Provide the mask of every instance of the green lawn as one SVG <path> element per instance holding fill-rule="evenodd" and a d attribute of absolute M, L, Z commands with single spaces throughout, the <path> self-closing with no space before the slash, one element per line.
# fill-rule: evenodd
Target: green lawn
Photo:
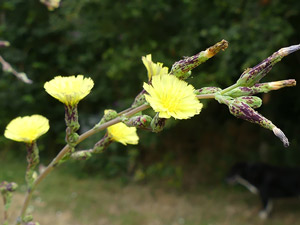
<path fill-rule="evenodd" d="M 33 203 L 30 208 L 36 221 L 43 225 L 69 225 L 174 225 L 250 225 L 254 224 L 275 225 L 300 224 L 300 203 L 299 199 L 287 200 L 279 200 L 275 202 L 272 217 L 266 221 L 260 220 L 257 215 L 260 208 L 260 203 L 257 197 L 242 188 L 234 187 L 229 187 L 223 184 L 211 186 L 204 185 L 193 191 L 177 190 L 150 185 L 130 184 L 125 185 L 117 180 L 105 180 L 88 178 L 80 179 L 65 171 L 67 165 L 63 165 L 51 174 L 38 188 Z M 0 180 L 15 178 L 20 184 L 19 191 L 15 194 L 14 201 L 10 214 L 16 215 L 20 209 L 24 197 L 25 187 L 22 183 L 25 164 L 0 162 Z M 0 205 L 0 223 L 1 225 L 3 207 Z"/>

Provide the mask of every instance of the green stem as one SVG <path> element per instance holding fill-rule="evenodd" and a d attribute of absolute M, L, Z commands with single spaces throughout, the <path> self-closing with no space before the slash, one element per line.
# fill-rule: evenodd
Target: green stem
<path fill-rule="evenodd" d="M 8 218 L 8 213 L 6 209 L 6 199 L 4 195 L 1 197 L 3 197 L 4 209 L 4 223 L 5 225 L 5 221 L 6 223 Z"/>
<path fill-rule="evenodd" d="M 236 88 L 237 87 L 238 87 L 240 86 L 236 83 L 224 89 L 220 92 L 222 96 L 224 93 L 225 93 L 230 91 Z"/>

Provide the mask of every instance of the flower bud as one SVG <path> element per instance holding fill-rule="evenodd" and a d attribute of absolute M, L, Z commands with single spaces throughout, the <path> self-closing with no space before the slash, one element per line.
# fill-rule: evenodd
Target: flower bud
<path fill-rule="evenodd" d="M 77 151 L 71 154 L 71 158 L 77 160 L 85 160 L 89 159 L 92 155 L 92 150 L 90 149 L 91 150 L 87 150 Z"/>
<path fill-rule="evenodd" d="M 150 124 L 151 127 L 153 132 L 157 133 L 163 130 L 164 126 L 165 126 L 166 118 L 159 118 L 159 113 L 157 113 L 152 120 Z"/>
<path fill-rule="evenodd" d="M 152 118 L 150 116 L 146 115 L 141 115 L 139 116 L 135 116 L 128 119 L 128 118 L 123 119 L 122 122 L 126 124 L 129 127 L 135 127 L 143 129 L 151 127 L 150 126 L 150 122 L 151 124 Z"/>
<path fill-rule="evenodd" d="M 107 135 L 105 135 L 102 139 L 95 144 L 93 149 L 93 153 L 99 153 L 103 152 L 103 150 L 109 146 L 113 141 L 111 137 Z"/>
<path fill-rule="evenodd" d="M 286 148 L 289 144 L 288 140 L 282 131 L 275 126 L 271 121 L 264 117 L 253 109 L 250 106 L 243 102 L 236 99 L 229 104 L 229 110 L 231 114 L 238 118 L 240 118 L 249 122 L 257 124 L 265 128 L 273 131 L 276 136 L 280 138 Z"/>
<path fill-rule="evenodd" d="M 0 192 L 3 194 L 7 192 L 13 192 L 17 189 L 18 185 L 16 184 L 17 183 L 4 181 L 0 183 Z"/>
<path fill-rule="evenodd" d="M 213 94 L 222 90 L 221 88 L 215 87 L 203 87 L 203 88 L 195 90 L 194 93 L 197 95 L 209 94 Z"/>
<path fill-rule="evenodd" d="M 94 129 L 107 122 L 118 117 L 118 115 L 117 111 L 109 109 L 108 109 L 104 111 L 104 115 L 98 124 L 95 125 Z"/>
<path fill-rule="evenodd" d="M 200 52 L 199 53 L 195 55 L 190 57 L 186 57 L 183 59 L 174 63 L 171 70 L 170 74 L 174 75 L 180 79 L 185 79 L 190 76 L 189 72 L 212 57 L 216 54 L 221 50 L 225 50 L 228 46 L 228 42 L 225 40 L 223 40 L 212 46 L 204 51 Z"/>
<path fill-rule="evenodd" d="M 283 48 L 273 54 L 254 67 L 248 69 L 244 71 L 240 77 L 237 82 L 238 85 L 243 86 L 250 87 L 259 82 L 272 68 L 277 62 L 281 61 L 282 58 L 300 49 L 300 45 L 296 45 L 284 48 Z"/>
<path fill-rule="evenodd" d="M 292 79 L 288 79 L 290 80 L 285 80 L 272 82 L 262 83 L 258 83 L 254 85 L 251 87 L 238 87 L 232 90 L 225 93 L 224 95 L 233 97 L 233 98 L 237 97 L 244 96 L 254 95 L 258 93 L 266 93 L 273 90 L 277 90 L 281 88 L 287 87 L 291 87 L 296 85 L 296 80 Z"/>
<path fill-rule="evenodd" d="M 251 108 L 256 109 L 254 108 L 258 108 L 262 105 L 262 101 L 259 97 L 255 96 L 244 96 L 236 98 L 236 100 L 243 102 L 250 106 Z"/>
<path fill-rule="evenodd" d="M 144 104 L 145 103 L 146 103 L 145 95 L 143 95 L 147 92 L 144 90 L 142 90 L 136 97 L 132 105 L 132 108 L 135 108 L 139 106 Z"/>

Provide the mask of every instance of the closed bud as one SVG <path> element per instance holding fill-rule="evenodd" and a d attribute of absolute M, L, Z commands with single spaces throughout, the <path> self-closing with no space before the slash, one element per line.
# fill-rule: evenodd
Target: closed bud
<path fill-rule="evenodd" d="M 83 150 L 81 151 L 77 151 L 71 154 L 71 158 L 77 160 L 85 160 L 89 159 L 92 155 L 92 150 Z"/>
<path fill-rule="evenodd" d="M 212 57 L 216 54 L 221 50 L 225 50 L 228 46 L 228 42 L 225 40 L 223 40 L 212 46 L 204 51 L 200 52 L 194 56 L 186 57 L 183 59 L 174 63 L 171 70 L 170 74 L 174 75 L 180 79 L 185 79 L 189 77 L 190 76 L 189 72 Z"/>
<path fill-rule="evenodd" d="M 92 149 L 93 153 L 99 153 L 103 152 L 103 150 L 107 148 L 113 141 L 111 137 L 107 135 L 105 135 L 102 139 L 95 144 L 93 150 Z"/>
<path fill-rule="evenodd" d="M 262 101 L 259 97 L 255 96 L 244 96 L 236 98 L 236 100 L 243 102 L 250 106 L 250 107 L 254 109 L 258 108 L 262 105 Z"/>
<path fill-rule="evenodd" d="M 296 80 L 292 79 L 288 79 L 290 80 L 284 80 L 280 81 L 270 82 L 268 84 L 270 89 L 273 90 L 277 90 L 285 87 L 289 87 L 296 86 Z"/>
<path fill-rule="evenodd" d="M 197 95 L 212 94 L 213 94 L 222 90 L 221 88 L 215 87 L 203 87 L 203 88 L 195 90 L 194 93 Z"/>
<path fill-rule="evenodd" d="M 225 93 L 224 95 L 233 97 L 233 98 L 237 97 L 244 96 L 254 95 L 258 93 L 266 93 L 273 90 L 277 90 L 281 88 L 287 87 L 291 87 L 296 85 L 296 80 L 292 79 L 290 79 L 288 80 L 276 81 L 274 82 L 258 83 L 254 85 L 251 87 L 238 87 L 232 90 Z"/>
<path fill-rule="evenodd" d="M 109 109 L 108 109 L 104 111 L 104 115 L 98 124 L 95 125 L 94 129 L 95 129 L 101 125 L 111 120 L 116 118 L 117 116 L 118 118 L 118 114 L 117 111 Z"/>
<path fill-rule="evenodd" d="M 243 86 L 250 87 L 259 82 L 272 68 L 277 62 L 281 61 L 282 58 L 300 49 L 300 45 L 296 45 L 284 48 L 283 48 L 273 54 L 254 67 L 252 68 L 247 69 L 240 77 L 237 82 L 238 85 Z"/>
<path fill-rule="evenodd" d="M 152 120 L 150 124 L 151 127 L 153 132 L 159 133 L 158 132 L 162 131 L 165 125 L 166 119 L 164 118 L 159 118 L 158 114 L 159 115 L 158 113 L 157 113 Z"/>
<path fill-rule="evenodd" d="M 150 116 L 146 115 L 142 115 L 138 116 L 135 116 L 128 119 L 128 118 L 123 119 L 122 122 L 126 124 L 127 126 L 131 127 L 135 127 L 143 129 L 146 129 L 150 127 L 150 122 L 151 124 L 152 118 Z"/>
<path fill-rule="evenodd" d="M 145 103 L 146 103 L 145 95 L 143 95 L 147 92 L 144 90 L 142 90 L 136 97 L 132 105 L 132 108 L 135 108 L 144 104 Z"/>
<path fill-rule="evenodd" d="M 257 124 L 265 128 L 273 131 L 276 136 L 280 138 L 286 148 L 288 145 L 288 140 L 285 136 L 283 132 L 279 129 L 269 120 L 257 112 L 253 109 L 247 104 L 243 102 L 236 99 L 229 104 L 229 110 L 231 114 L 238 118 L 240 118 L 249 122 Z"/>
<path fill-rule="evenodd" d="M 4 194 L 4 193 L 9 192 L 13 192 L 17 189 L 18 185 L 16 184 L 17 183 L 4 181 L 0 183 L 0 192 Z"/>

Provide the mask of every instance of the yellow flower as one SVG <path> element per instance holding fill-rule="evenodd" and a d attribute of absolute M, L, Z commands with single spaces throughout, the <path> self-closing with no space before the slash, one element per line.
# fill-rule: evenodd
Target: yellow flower
<path fill-rule="evenodd" d="M 136 128 L 134 127 L 127 127 L 124 123 L 120 122 L 107 128 L 109 136 L 113 139 L 112 140 L 119 142 L 125 145 L 130 144 L 138 144 L 139 137 L 138 136 L 136 132 Z"/>
<path fill-rule="evenodd" d="M 171 116 L 177 119 L 187 119 L 195 115 L 200 113 L 203 105 L 199 101 L 194 93 L 194 87 L 172 75 L 154 76 L 152 80 L 152 85 L 144 83 L 143 88 L 149 93 L 144 95 L 146 99 L 155 112 L 159 112 L 159 118 L 170 118 Z"/>
<path fill-rule="evenodd" d="M 86 78 L 85 79 L 83 75 L 77 75 L 77 77 L 73 76 L 66 77 L 58 76 L 53 79 L 50 81 L 45 83 L 44 86 L 46 92 L 66 105 L 70 106 L 74 106 L 78 104 L 79 101 L 89 94 L 94 84 L 93 80 L 90 78 Z"/>
<path fill-rule="evenodd" d="M 7 126 L 5 131 L 4 136 L 9 139 L 20 142 L 31 143 L 49 130 L 49 123 L 48 119 L 40 115 L 31 115 L 33 116 L 18 117 L 12 120 Z"/>
<path fill-rule="evenodd" d="M 168 74 L 168 67 L 163 67 L 163 64 L 158 62 L 159 63 L 154 63 L 152 62 L 152 58 L 151 54 L 149 54 L 145 57 L 144 55 L 142 58 L 143 63 L 145 66 L 147 70 L 148 74 L 148 80 L 151 81 L 152 77 L 157 75 Z"/>

